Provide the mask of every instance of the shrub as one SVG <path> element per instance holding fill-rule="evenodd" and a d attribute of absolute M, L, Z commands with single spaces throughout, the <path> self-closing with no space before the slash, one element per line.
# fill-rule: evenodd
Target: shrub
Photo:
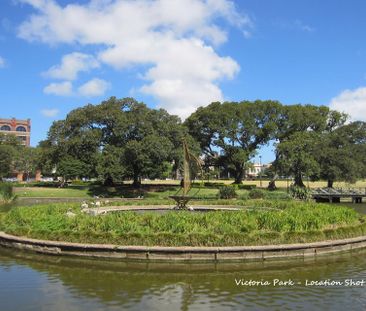
<path fill-rule="evenodd" d="M 219 198 L 222 199 L 230 199 L 235 198 L 237 197 L 236 188 L 235 186 L 231 185 L 226 185 L 219 188 Z"/>
<path fill-rule="evenodd" d="M 90 182 L 77 179 L 75 180 L 73 180 L 72 183 L 73 186 L 87 186 L 91 183 Z"/>
<path fill-rule="evenodd" d="M 290 195 L 295 199 L 297 199 L 306 201 L 310 199 L 311 198 L 311 194 L 310 189 L 309 189 L 305 187 L 301 187 L 293 185 L 291 185 L 289 189 Z"/>
<path fill-rule="evenodd" d="M 10 202 L 15 199 L 16 196 L 13 193 L 13 187 L 11 184 L 7 183 L 0 183 L 0 201 L 7 203 Z"/>
<path fill-rule="evenodd" d="M 249 195 L 248 195 L 250 199 L 263 199 L 265 196 L 265 192 L 263 190 L 259 189 L 252 189 L 249 193 Z"/>
<path fill-rule="evenodd" d="M 220 182 L 204 182 L 204 187 L 211 188 L 218 188 L 225 185 L 224 183 Z"/>

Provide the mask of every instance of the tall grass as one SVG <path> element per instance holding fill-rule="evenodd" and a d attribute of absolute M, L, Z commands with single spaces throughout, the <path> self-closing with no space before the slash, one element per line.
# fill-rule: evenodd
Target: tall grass
<path fill-rule="evenodd" d="M 289 201 L 286 206 L 279 206 L 283 209 L 264 209 L 259 207 L 237 211 L 221 211 L 201 213 L 182 211 L 172 211 L 161 214 L 149 212 L 142 213 L 130 212 L 117 212 L 99 216 L 92 216 L 81 213 L 80 209 L 78 204 L 56 204 L 14 208 L 0 218 L 0 230 L 17 235 L 24 235 L 36 238 L 77 242 L 110 243 L 134 245 L 197 246 L 210 246 L 247 245 L 298 242 L 306 242 L 318 240 L 355 236 L 366 234 L 366 224 L 359 214 L 349 208 L 339 206 L 302 203 Z M 76 215 L 75 217 L 66 217 L 66 211 L 71 208 Z"/>
<path fill-rule="evenodd" d="M 0 182 L 0 203 L 9 203 L 16 199 L 16 195 L 14 195 L 13 191 L 13 187 L 10 183 L 6 183 Z"/>

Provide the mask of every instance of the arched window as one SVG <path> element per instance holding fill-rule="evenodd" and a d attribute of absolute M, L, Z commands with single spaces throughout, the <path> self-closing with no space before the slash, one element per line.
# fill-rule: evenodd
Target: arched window
<path fill-rule="evenodd" d="M 6 125 L 2 125 L 4 126 L 1 126 L 0 130 L 5 131 L 11 131 L 11 130 L 10 126 Z"/>
<path fill-rule="evenodd" d="M 16 129 L 17 132 L 26 132 L 26 128 L 23 126 L 18 126 Z"/>

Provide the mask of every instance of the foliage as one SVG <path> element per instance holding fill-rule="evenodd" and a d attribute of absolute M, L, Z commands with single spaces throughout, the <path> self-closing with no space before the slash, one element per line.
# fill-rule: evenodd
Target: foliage
<path fill-rule="evenodd" d="M 303 200 L 306 201 L 310 199 L 311 197 L 311 190 L 305 187 L 300 187 L 296 185 L 291 185 L 289 188 L 290 195 L 295 199 Z"/>
<path fill-rule="evenodd" d="M 270 189 L 276 190 L 275 180 L 280 176 L 294 177 L 296 186 L 304 187 L 303 176 L 313 179 L 326 178 L 330 187 L 334 181 L 345 180 L 349 182 L 366 177 L 366 159 L 362 156 L 366 151 L 366 126 L 362 121 L 345 124 L 346 116 L 325 106 L 303 105 L 282 105 L 276 101 L 267 101 L 215 102 L 206 107 L 200 107 L 182 125 L 179 117 L 168 114 L 165 110 L 151 109 L 132 98 L 119 99 L 113 97 L 97 105 L 88 105 L 71 111 L 64 120 L 54 122 L 49 131 L 47 139 L 40 143 L 39 149 L 21 149 L 12 138 L 0 136 L 0 178 L 10 173 L 14 168 L 26 172 L 34 172 L 35 168 L 41 168 L 46 175 L 57 169 L 57 173 L 74 178 L 78 177 L 99 178 L 108 187 L 132 178 L 134 186 L 140 186 L 143 178 L 151 179 L 177 177 L 182 164 L 181 142 L 184 137 L 192 151 L 197 157 L 201 152 L 202 166 L 208 178 L 218 176 L 223 172 L 235 177 L 235 184 L 241 184 L 245 172 L 259 147 L 274 141 L 276 145 L 276 159 L 271 168 L 265 171 L 266 176 L 271 177 Z"/>
<path fill-rule="evenodd" d="M 315 155 L 320 166 L 320 177 L 328 181 L 328 187 L 333 187 L 333 182 L 342 180 L 353 183 L 358 179 L 366 178 L 366 162 L 364 158 L 364 155 L 366 151 L 366 123 L 358 121 L 359 122 L 353 122 L 338 128 L 328 133 L 323 134 L 318 149 L 322 150 Z"/>
<path fill-rule="evenodd" d="M 7 183 L 0 182 L 0 203 L 8 203 L 16 199 L 16 195 L 13 192 L 13 187 L 11 184 Z"/>
<path fill-rule="evenodd" d="M 231 185 L 224 185 L 219 188 L 219 198 L 222 199 L 231 199 L 237 197 L 236 188 L 235 186 Z"/>
<path fill-rule="evenodd" d="M 224 168 L 235 176 L 235 183 L 240 184 L 244 176 L 244 171 L 248 164 L 248 162 L 254 155 L 258 147 L 267 143 L 274 138 L 277 128 L 277 122 L 281 110 L 281 106 L 278 102 L 272 101 L 257 101 L 253 102 L 246 101 L 238 102 L 228 102 L 222 103 L 216 102 L 206 107 L 201 107 L 188 118 L 185 123 L 189 130 L 189 132 L 200 144 L 202 151 L 208 159 L 216 159 L 216 165 Z M 216 153 L 218 149 L 220 156 Z"/>
<path fill-rule="evenodd" d="M 225 185 L 224 183 L 220 182 L 204 182 L 204 187 L 209 188 L 218 188 Z"/>
<path fill-rule="evenodd" d="M 15 150 L 12 146 L 6 145 L 0 145 L 0 181 L 5 177 L 11 173 L 13 169 L 12 162 L 14 157 L 15 151 Z"/>
<path fill-rule="evenodd" d="M 336 128 L 342 126 L 348 117 L 344 114 L 328 109 L 330 108 L 325 106 L 303 105 L 295 105 L 283 106 L 281 115 L 278 122 L 277 132 L 275 136 L 277 145 L 276 152 L 276 158 L 270 170 L 269 175 L 272 179 L 269 185 L 269 189 L 276 189 L 275 182 L 279 175 L 284 175 L 288 177 L 291 175 L 290 166 L 292 166 L 291 171 L 299 171 L 299 167 L 296 168 L 294 162 L 288 164 L 284 166 L 283 156 L 281 148 L 284 144 L 288 144 L 283 148 L 287 149 L 288 147 L 292 148 L 297 145 L 289 146 L 293 138 L 297 138 L 304 133 L 310 133 L 319 135 L 325 132 L 329 132 Z M 298 173 L 296 183 L 301 186 L 303 185 L 300 174 Z M 312 147 L 316 151 L 317 147 Z M 305 154 L 307 151 L 305 148 Z"/>
<path fill-rule="evenodd" d="M 0 219 L 0 230 L 13 234 L 52 240 L 62 240 L 75 242 L 108 243 L 131 245 L 198 246 L 221 246 L 300 242 L 354 236 L 365 234 L 366 228 L 359 216 L 354 210 L 340 206 L 304 203 L 282 202 L 285 208 L 281 210 L 255 208 L 237 211 L 194 213 L 184 211 L 161 213 L 140 213 L 130 212 L 112 213 L 101 216 L 92 216 L 82 213 L 78 204 L 56 204 L 13 208 Z M 77 216 L 71 218 L 66 216 L 66 212 L 71 208 Z"/>
<path fill-rule="evenodd" d="M 88 176 L 88 175 L 90 168 L 87 164 L 77 159 L 68 156 L 61 160 L 57 167 L 57 173 L 58 175 L 63 177 L 65 181 L 69 179 L 73 179 L 79 177 L 79 178 L 83 177 Z"/>
<path fill-rule="evenodd" d="M 127 178 L 132 178 L 135 186 L 139 186 L 142 177 L 151 178 L 163 177 L 171 173 L 166 171 L 172 169 L 178 169 L 181 156 L 181 141 L 184 136 L 192 147 L 195 143 L 189 138 L 178 117 L 170 115 L 164 110 L 151 109 L 131 98 L 118 99 L 112 97 L 98 105 L 90 105 L 70 111 L 65 120 L 54 122 L 49 131 L 47 140 L 42 143 L 43 152 L 51 161 L 54 166 L 59 166 L 61 162 L 70 158 L 83 163 L 85 168 L 88 167 L 87 178 L 100 177 L 109 185 L 113 185 L 113 181 L 121 181 Z M 169 164 L 174 163 L 174 168 Z"/>
<path fill-rule="evenodd" d="M 23 172 L 27 180 L 29 179 L 30 174 L 34 174 L 39 167 L 40 158 L 40 149 L 26 146 L 19 146 L 15 155 L 12 162 L 13 166 L 14 169 L 19 172 Z"/>
<path fill-rule="evenodd" d="M 265 196 L 265 191 L 264 191 L 261 189 L 252 189 L 251 191 L 250 189 L 249 195 L 248 195 L 250 199 L 263 199 Z"/>
<path fill-rule="evenodd" d="M 103 150 L 98 156 L 98 162 L 96 170 L 99 178 L 104 181 L 104 186 L 113 186 L 115 182 L 122 181 L 125 173 L 125 169 L 122 163 L 122 152 L 121 148 L 111 145 L 107 145 Z"/>
<path fill-rule="evenodd" d="M 303 180 L 304 175 L 313 177 L 314 178 L 319 176 L 320 168 L 319 164 L 316 159 L 316 153 L 320 151 L 318 149 L 319 135 L 315 132 L 308 132 L 297 132 L 284 141 L 277 145 L 277 150 L 276 167 L 284 176 L 294 176 L 295 185 L 299 187 L 305 187 Z"/>

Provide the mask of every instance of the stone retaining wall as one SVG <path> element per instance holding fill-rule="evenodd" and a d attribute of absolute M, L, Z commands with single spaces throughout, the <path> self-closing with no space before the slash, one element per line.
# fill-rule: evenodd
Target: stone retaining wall
<path fill-rule="evenodd" d="M 150 247 L 146 246 L 123 246 L 103 244 L 86 244 L 41 240 L 19 237 L 0 232 L 0 246 L 26 250 L 45 254 L 90 257 L 124 259 L 124 260 L 179 261 L 228 261 L 267 260 L 285 258 L 313 257 L 341 251 L 351 251 L 355 249 L 366 248 L 366 236 L 348 239 L 298 244 L 271 245 L 261 246 L 214 247 L 164 247 L 154 246 Z"/>

